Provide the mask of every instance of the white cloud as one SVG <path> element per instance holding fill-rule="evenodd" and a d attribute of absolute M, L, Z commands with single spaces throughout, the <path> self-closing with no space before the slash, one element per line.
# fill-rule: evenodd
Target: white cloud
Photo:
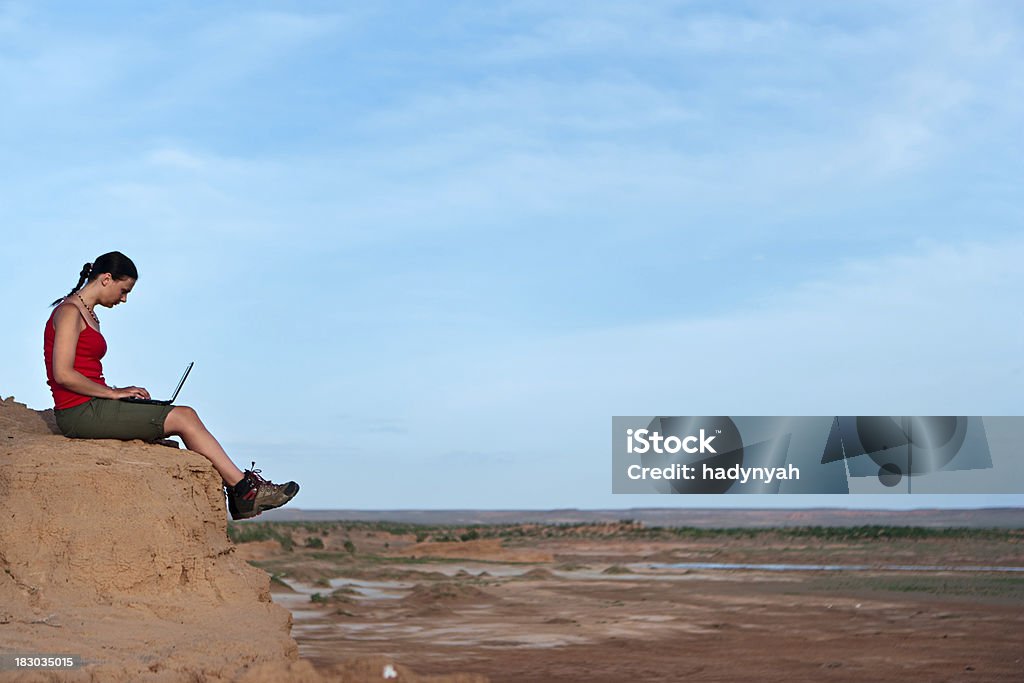
<path fill-rule="evenodd" d="M 618 414 L 1014 414 L 1023 367 L 1024 327 L 1015 313 L 1019 291 L 1024 291 L 1024 241 L 1017 239 L 1003 242 L 923 245 L 912 252 L 845 264 L 827 278 L 808 282 L 796 289 L 767 291 L 759 307 L 701 319 L 635 324 L 627 320 L 611 328 L 488 348 L 437 362 L 447 375 L 423 380 L 446 388 L 433 402 L 436 410 L 487 424 L 486 415 L 503 415 L 512 421 L 547 420 L 534 407 L 564 406 L 560 419 L 578 426 Z M 473 378 L 462 383 L 452 377 Z"/>
<path fill-rule="evenodd" d="M 341 14 L 307 14 L 276 11 L 254 11 L 234 15 L 203 26 L 196 33 L 199 42 L 215 50 L 268 51 L 289 47 L 332 34 L 346 22 Z"/>
<path fill-rule="evenodd" d="M 162 147 L 152 151 L 148 156 L 149 162 L 157 166 L 163 166 L 186 170 L 199 170 L 207 167 L 207 160 L 201 156 L 179 148 L 167 147 Z"/>
<path fill-rule="evenodd" d="M 790 39 L 791 24 L 785 20 L 760 20 L 745 16 L 681 11 L 676 3 L 591 3 L 584 6 L 563 4 L 547 5 L 534 16 L 528 30 L 510 35 L 482 54 L 483 59 L 500 63 L 563 58 L 584 55 L 659 56 L 700 53 L 710 54 L 734 52 L 738 50 L 765 50 Z"/>
<path fill-rule="evenodd" d="M 98 98 L 115 86 L 128 70 L 134 50 L 133 41 L 106 41 L 96 36 L 63 34 L 30 23 L 22 18 L 17 30 L 11 29 L 11 37 L 5 41 L 4 52 L 0 57 L 0 89 L 4 94 L 4 109 L 0 114 L 1 120 L 17 123 L 20 130 L 30 129 L 41 122 L 52 126 L 56 122 L 62 122 L 72 108 L 95 105 Z"/>
<path fill-rule="evenodd" d="M 490 126 L 505 128 L 510 135 L 526 134 L 528 142 L 537 143 L 554 134 L 587 134 L 645 130 L 651 127 L 684 123 L 694 116 L 673 92 L 630 76 L 579 80 L 571 85 L 555 80 L 529 76 L 489 80 L 474 87 L 456 86 L 437 93 L 419 95 L 395 108 L 372 113 L 359 125 L 368 132 L 380 135 L 397 134 L 405 136 L 414 131 L 451 129 L 466 126 Z"/>

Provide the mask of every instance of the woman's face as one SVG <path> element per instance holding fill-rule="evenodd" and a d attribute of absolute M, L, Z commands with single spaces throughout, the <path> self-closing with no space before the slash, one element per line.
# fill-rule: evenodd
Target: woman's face
<path fill-rule="evenodd" d="M 117 304 L 126 302 L 128 295 L 134 287 L 136 281 L 134 278 L 126 277 L 115 281 L 109 274 L 105 274 L 100 277 L 101 288 L 99 298 L 97 303 L 106 307 L 111 308 Z"/>

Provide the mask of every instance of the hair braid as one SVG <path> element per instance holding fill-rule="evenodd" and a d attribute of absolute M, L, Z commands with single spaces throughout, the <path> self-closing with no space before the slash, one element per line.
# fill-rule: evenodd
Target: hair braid
<path fill-rule="evenodd" d="M 67 295 L 57 299 L 51 304 L 51 307 L 60 303 L 65 299 L 75 293 L 79 289 L 80 289 L 92 271 L 93 263 L 84 264 L 80 273 L 79 279 L 75 286 L 70 291 Z"/>

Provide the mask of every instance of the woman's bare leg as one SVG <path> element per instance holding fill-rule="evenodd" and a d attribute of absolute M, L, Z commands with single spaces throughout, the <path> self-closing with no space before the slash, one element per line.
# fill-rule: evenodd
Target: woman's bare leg
<path fill-rule="evenodd" d="M 193 408 L 186 406 L 176 406 L 167 415 L 164 425 L 164 431 L 169 435 L 181 436 L 187 449 L 201 454 L 209 460 L 225 482 L 232 486 L 243 479 L 244 474 L 231 460 L 217 440 L 207 429 Z"/>

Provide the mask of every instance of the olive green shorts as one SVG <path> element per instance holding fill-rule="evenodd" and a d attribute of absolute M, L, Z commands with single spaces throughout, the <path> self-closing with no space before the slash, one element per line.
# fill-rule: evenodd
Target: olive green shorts
<path fill-rule="evenodd" d="M 56 422 L 63 435 L 72 438 L 133 440 L 155 441 L 165 437 L 164 422 L 173 405 L 162 405 L 142 404 L 110 399 L 94 398 L 86 403 L 67 409 L 54 411 Z"/>

